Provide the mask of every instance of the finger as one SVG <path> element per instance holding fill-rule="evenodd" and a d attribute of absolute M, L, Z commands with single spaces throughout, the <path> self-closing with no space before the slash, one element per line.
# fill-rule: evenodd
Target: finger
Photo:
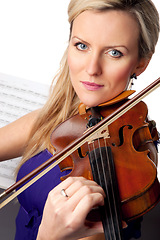
<path fill-rule="evenodd" d="M 85 221 L 85 225 L 88 229 L 92 229 L 92 233 L 94 233 L 93 230 L 95 230 L 95 233 L 100 232 L 98 233 L 103 233 L 104 231 L 102 223 L 102 221 L 94 221 L 96 222 L 89 221 Z"/>
<path fill-rule="evenodd" d="M 87 186 L 90 191 L 88 192 L 94 192 L 98 191 L 99 192 L 103 195 L 105 196 L 105 194 L 102 188 L 94 181 L 85 179 L 86 178 L 83 178 L 79 177 L 81 178 L 76 178 L 76 180 L 67 188 L 66 189 L 67 194 L 70 198 L 71 197 L 78 191 L 85 186 Z"/>
<path fill-rule="evenodd" d="M 69 189 L 67 189 L 67 194 L 69 194 L 68 205 L 72 210 L 73 212 L 74 210 L 82 199 L 88 195 L 89 197 L 89 195 L 98 194 L 100 195 L 102 200 L 102 205 L 104 202 L 103 189 L 99 186 L 97 185 L 93 186 L 87 185 L 83 185 L 79 188 L 77 188 L 75 189 L 79 184 L 75 184 L 77 185 L 74 185 L 74 189 Z M 72 196 L 71 194 L 70 196 L 71 192 L 73 193 Z M 72 191 L 75 191 L 74 194 Z"/>
<path fill-rule="evenodd" d="M 91 210 L 92 209 L 96 206 L 102 206 L 104 204 L 104 200 L 103 196 L 99 193 L 91 193 L 93 194 L 86 195 L 81 199 L 75 208 L 73 212 L 73 218 L 78 219 L 82 223 L 80 224 L 84 223 L 86 219 L 88 214 Z"/>
<path fill-rule="evenodd" d="M 65 189 L 69 187 L 71 185 L 76 181 L 76 178 L 72 177 L 68 177 L 67 179 L 63 181 L 59 184 L 52 190 L 56 193 L 57 193 L 61 191 L 61 189 Z"/>
<path fill-rule="evenodd" d="M 90 181 L 82 177 L 68 177 L 67 179 L 62 182 L 53 189 L 53 192 L 57 193 L 61 191 L 63 189 L 65 189 L 66 190 L 70 185 L 75 184 L 73 183 L 80 180 L 83 181 L 81 180 L 86 181 Z M 90 182 L 92 182 L 91 180 Z"/>
<path fill-rule="evenodd" d="M 68 189 L 69 187 L 74 190 L 70 191 L 70 195 L 74 195 L 72 194 L 76 191 L 76 187 L 74 187 L 75 183 L 77 182 L 84 181 L 88 181 L 82 177 L 70 177 L 58 185 L 53 189 L 49 192 L 48 198 L 51 199 L 51 200 L 53 204 L 57 202 L 58 203 L 62 201 L 60 200 L 66 201 L 68 196 L 68 192 L 67 194 L 66 189 Z M 78 186 L 77 187 L 78 189 Z"/>
<path fill-rule="evenodd" d="M 66 194 L 70 197 L 84 185 L 93 186 L 98 186 L 98 185 L 95 181 L 89 180 L 83 177 L 70 177 L 68 178 L 57 186 L 52 190 L 55 194 L 59 194 L 63 188 L 64 189 L 65 189 Z M 104 196 L 105 196 L 105 194 L 102 188 L 101 187 L 101 191 Z"/>

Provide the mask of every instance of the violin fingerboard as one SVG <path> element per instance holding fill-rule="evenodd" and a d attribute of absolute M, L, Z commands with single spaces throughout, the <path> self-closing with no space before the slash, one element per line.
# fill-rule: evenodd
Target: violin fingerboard
<path fill-rule="evenodd" d="M 110 147 L 101 147 L 93 150 L 89 153 L 89 158 L 93 176 L 94 181 L 96 181 L 103 189 L 106 195 L 104 206 L 100 207 L 99 208 L 100 213 L 104 230 L 105 238 L 107 240 L 113 240 L 111 239 L 119 240 L 123 239 L 122 232 L 122 224 L 120 206 L 120 200 L 118 191 L 118 187 L 117 183 L 116 176 L 113 159 Z"/>

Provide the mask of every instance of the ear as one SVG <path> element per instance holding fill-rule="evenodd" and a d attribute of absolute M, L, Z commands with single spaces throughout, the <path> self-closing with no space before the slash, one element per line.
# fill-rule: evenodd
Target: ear
<path fill-rule="evenodd" d="M 135 72 L 136 76 L 138 76 L 142 73 L 144 72 L 148 65 L 151 59 L 151 57 L 149 58 L 141 58 L 138 64 L 137 65 L 136 69 L 135 67 Z"/>

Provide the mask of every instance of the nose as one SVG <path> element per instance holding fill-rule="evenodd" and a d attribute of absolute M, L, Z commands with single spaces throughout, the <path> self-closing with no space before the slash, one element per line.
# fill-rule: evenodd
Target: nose
<path fill-rule="evenodd" d="M 101 61 L 100 55 L 99 57 L 98 54 L 92 54 L 88 56 L 87 64 L 86 65 L 86 69 L 87 73 L 91 76 L 98 76 L 102 74 L 102 70 Z"/>

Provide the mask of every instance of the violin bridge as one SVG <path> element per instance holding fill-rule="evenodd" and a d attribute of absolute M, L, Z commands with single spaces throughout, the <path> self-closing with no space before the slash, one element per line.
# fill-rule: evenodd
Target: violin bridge
<path fill-rule="evenodd" d="M 108 126 L 106 126 L 103 130 L 99 132 L 94 134 L 95 135 L 91 135 L 93 136 L 89 138 L 88 143 L 89 144 L 93 143 L 94 141 L 98 139 L 103 138 L 105 139 L 110 138 Z"/>

